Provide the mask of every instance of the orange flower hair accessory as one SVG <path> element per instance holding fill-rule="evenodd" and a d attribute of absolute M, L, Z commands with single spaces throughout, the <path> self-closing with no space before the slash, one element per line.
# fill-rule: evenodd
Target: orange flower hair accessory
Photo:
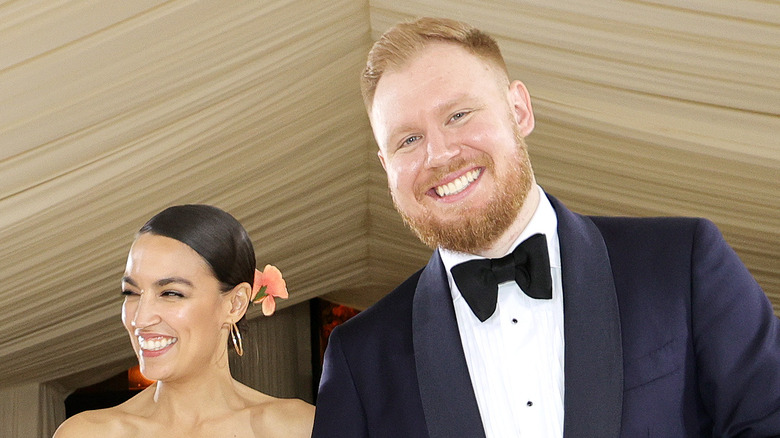
<path fill-rule="evenodd" d="M 274 266 L 269 264 L 264 267 L 263 271 L 255 270 L 254 282 L 252 292 L 254 297 L 252 302 L 256 304 L 262 303 L 262 311 L 264 315 L 269 316 L 275 312 L 276 307 L 275 298 L 288 299 L 288 293 L 285 282 L 279 269 Z"/>

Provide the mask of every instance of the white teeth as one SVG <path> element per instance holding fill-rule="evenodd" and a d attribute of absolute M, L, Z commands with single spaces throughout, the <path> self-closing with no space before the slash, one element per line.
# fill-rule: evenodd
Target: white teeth
<path fill-rule="evenodd" d="M 478 178 L 481 172 L 481 169 L 476 169 L 466 173 L 462 176 L 447 184 L 435 187 L 436 193 L 441 197 L 452 195 L 459 193 L 469 186 L 469 184 Z"/>
<path fill-rule="evenodd" d="M 138 335 L 139 346 L 144 350 L 153 351 L 158 351 L 176 342 L 178 338 L 172 337 L 160 337 L 153 339 L 146 339 Z"/>

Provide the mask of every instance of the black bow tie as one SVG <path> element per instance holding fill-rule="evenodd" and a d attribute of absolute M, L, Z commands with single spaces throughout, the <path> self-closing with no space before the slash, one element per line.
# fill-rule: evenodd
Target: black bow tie
<path fill-rule="evenodd" d="M 453 277 L 462 295 L 478 319 L 483 322 L 495 312 L 499 284 L 514 280 L 527 296 L 536 299 L 552 299 L 552 284 L 546 238 L 543 234 L 535 234 L 517 246 L 513 252 L 501 258 L 495 259 L 477 259 L 458 264 L 451 269 Z"/>

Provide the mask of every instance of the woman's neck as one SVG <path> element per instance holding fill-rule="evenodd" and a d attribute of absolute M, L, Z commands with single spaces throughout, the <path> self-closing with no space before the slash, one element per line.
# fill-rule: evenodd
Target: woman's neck
<path fill-rule="evenodd" d="M 151 416 L 162 418 L 169 424 L 182 424 L 192 426 L 197 424 L 207 418 L 217 416 L 224 412 L 239 410 L 244 407 L 244 403 L 237 390 L 235 381 L 231 376 L 226 359 L 224 365 L 220 366 L 213 365 L 202 369 L 195 375 L 172 381 L 157 381 L 153 396 L 153 405 Z"/>

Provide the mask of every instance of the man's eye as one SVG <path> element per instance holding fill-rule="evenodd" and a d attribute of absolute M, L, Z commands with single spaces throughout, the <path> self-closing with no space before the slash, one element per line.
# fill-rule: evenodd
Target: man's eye
<path fill-rule="evenodd" d="M 451 121 L 456 121 L 462 118 L 469 113 L 465 112 L 467 111 L 463 111 L 461 112 L 456 113 L 451 117 Z"/>
<path fill-rule="evenodd" d="M 409 145 L 416 141 L 421 137 L 417 136 L 410 136 L 403 141 L 403 144 L 404 146 Z"/>

